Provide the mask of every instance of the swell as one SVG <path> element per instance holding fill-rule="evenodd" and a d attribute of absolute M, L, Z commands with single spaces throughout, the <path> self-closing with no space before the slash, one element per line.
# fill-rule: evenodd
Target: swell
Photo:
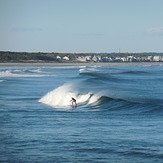
<path fill-rule="evenodd" d="M 101 96 L 97 101 L 92 104 L 92 106 L 99 109 L 100 107 L 101 109 L 99 110 L 119 113 L 131 114 L 140 113 L 163 113 L 163 108 L 162 110 L 163 102 L 163 101 L 161 101 L 158 103 L 154 103 L 150 101 L 145 101 L 147 102 L 141 101 L 131 101 L 124 99 L 118 99 L 105 96 Z"/>
<path fill-rule="evenodd" d="M 77 88 L 77 84 L 72 83 L 66 84 L 65 84 L 51 91 L 44 96 L 38 101 L 42 103 L 50 106 L 54 108 L 67 109 L 68 109 L 72 108 L 71 97 L 74 97 L 77 101 L 77 108 L 82 108 L 86 110 L 88 109 L 90 111 L 92 108 L 92 111 L 105 111 L 110 112 L 127 114 L 144 113 L 148 113 L 153 112 L 157 113 L 158 112 L 162 112 L 163 101 L 155 102 L 154 103 L 155 99 L 153 99 L 153 103 L 150 99 L 148 100 L 136 99 L 118 98 L 106 95 L 106 93 L 93 92 L 89 92 L 86 90 L 81 89 Z"/>
<path fill-rule="evenodd" d="M 121 74 L 125 74 L 134 75 L 143 75 L 150 74 L 150 72 L 142 71 L 134 70 L 136 71 L 132 70 L 129 70 L 131 71 L 127 71 L 121 72 Z"/>
<path fill-rule="evenodd" d="M 127 113 L 125 114 L 132 113 L 162 113 L 163 100 L 152 93 L 153 91 L 157 93 L 158 90 L 152 90 L 149 86 L 143 85 L 145 81 L 152 86 L 152 83 L 147 82 L 149 81 L 148 75 L 144 77 L 148 72 L 140 70 L 112 70 L 104 69 L 103 71 L 100 69 L 79 69 L 79 75 L 75 78 L 75 82 L 67 83 L 49 92 L 40 99 L 39 102 L 43 103 L 50 106 L 54 108 L 64 108 L 62 109 L 72 108 L 71 97 L 74 97 L 77 101 L 78 107 L 76 108 L 81 108 L 90 110 L 114 112 L 119 113 Z M 127 75 L 127 77 L 121 73 L 135 74 L 134 78 Z M 137 76 L 142 76 L 141 81 Z"/>
<path fill-rule="evenodd" d="M 100 81 L 104 81 L 119 82 L 126 82 L 130 80 L 128 79 L 126 79 L 120 78 L 116 76 L 115 77 L 113 73 L 110 73 L 106 72 L 108 73 L 96 72 L 87 71 L 85 72 L 80 72 L 79 76 L 84 78 L 88 78 L 87 79 L 86 81 L 90 82 L 94 81 L 93 82 Z"/>

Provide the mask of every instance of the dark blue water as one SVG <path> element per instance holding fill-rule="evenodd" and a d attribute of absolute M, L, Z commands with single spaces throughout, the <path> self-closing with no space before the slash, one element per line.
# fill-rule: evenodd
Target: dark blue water
<path fill-rule="evenodd" d="M 135 163 L 151 163 L 155 162 L 159 163 L 163 162 L 163 89 L 163 66 L 145 66 L 140 66 L 23 66 L 18 66 L 0 67 L 0 162 L 9 163 L 23 163 L 34 162 L 43 163 L 47 162 L 51 163 L 66 162 L 88 162 Z M 70 101 L 73 96 L 77 101 L 77 107 L 72 106 Z"/>

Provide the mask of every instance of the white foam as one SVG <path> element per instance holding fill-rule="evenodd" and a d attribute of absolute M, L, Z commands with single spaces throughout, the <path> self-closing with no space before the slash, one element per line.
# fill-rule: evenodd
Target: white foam
<path fill-rule="evenodd" d="M 39 68 L 35 69 L 14 69 L 10 70 L 10 72 L 15 73 L 24 73 L 28 72 L 33 73 L 45 73 Z"/>
<path fill-rule="evenodd" d="M 99 99 L 99 96 L 95 96 L 90 93 L 89 92 L 84 94 L 80 93 L 76 90 L 75 89 L 75 85 L 71 84 L 64 84 L 64 85 L 59 87 L 48 93 L 39 100 L 39 102 L 43 103 L 56 108 L 66 108 L 70 106 L 71 106 L 72 102 L 71 101 L 71 97 L 75 98 L 77 102 L 78 105 L 85 104 L 90 104 L 94 102 Z"/>
<path fill-rule="evenodd" d="M 97 69 L 97 67 L 83 68 L 85 67 L 79 69 L 80 74 L 81 73 L 88 73 L 96 71 L 100 71 L 101 70 Z"/>
<path fill-rule="evenodd" d="M 38 73 L 46 73 L 44 72 L 40 69 L 32 69 L 34 70 L 29 70 L 29 72 Z"/>
<path fill-rule="evenodd" d="M 1 71 L 0 73 L 0 77 L 39 77 L 48 76 L 46 75 L 40 75 L 36 74 L 38 75 L 34 74 L 25 74 L 11 73 L 14 71 L 7 70 L 5 71 Z M 16 71 L 14 72 L 19 72 L 17 71 Z"/>
<path fill-rule="evenodd" d="M 80 70 L 79 68 L 79 71 L 80 73 L 85 72 L 87 72 L 86 69 L 81 68 Z"/>
<path fill-rule="evenodd" d="M 77 94 L 70 91 L 72 90 L 70 90 L 71 86 L 69 85 L 64 85 L 60 87 L 59 87 L 48 93 L 38 101 L 40 102 L 51 106 L 58 107 L 66 106 L 70 105 L 70 103 L 71 97 L 72 97 L 76 98 L 77 96 Z"/>

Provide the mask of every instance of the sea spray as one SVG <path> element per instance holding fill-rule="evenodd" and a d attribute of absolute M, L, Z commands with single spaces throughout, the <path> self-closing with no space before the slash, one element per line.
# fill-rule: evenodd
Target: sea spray
<path fill-rule="evenodd" d="M 55 107 L 60 107 L 69 106 L 70 104 L 71 97 L 77 98 L 76 97 L 76 93 L 72 92 L 71 91 L 71 85 L 69 84 L 65 85 L 67 84 L 64 85 L 59 87 L 48 93 L 43 97 L 39 100 L 39 102 Z"/>
<path fill-rule="evenodd" d="M 69 83 L 70 84 L 65 84 L 51 91 L 44 96 L 38 101 L 40 102 L 56 108 L 66 108 L 72 105 L 71 99 L 72 97 L 76 99 L 78 105 L 90 104 L 96 101 L 100 98 L 98 95 L 93 95 L 92 93 L 88 92 L 83 92 L 77 88 L 75 84 Z"/>

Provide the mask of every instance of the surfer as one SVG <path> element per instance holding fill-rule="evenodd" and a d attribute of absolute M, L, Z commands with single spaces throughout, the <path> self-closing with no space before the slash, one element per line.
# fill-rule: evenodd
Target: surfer
<path fill-rule="evenodd" d="M 72 107 L 75 103 L 75 106 L 77 106 L 76 99 L 72 97 L 71 96 L 72 100 L 71 98 L 72 103 Z"/>

